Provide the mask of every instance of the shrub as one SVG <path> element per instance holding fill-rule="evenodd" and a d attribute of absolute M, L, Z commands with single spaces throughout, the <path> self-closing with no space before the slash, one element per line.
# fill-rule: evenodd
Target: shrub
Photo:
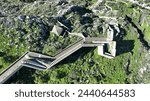
<path fill-rule="evenodd" d="M 37 0 L 20 0 L 18 1 L 25 2 L 33 2 Z"/>

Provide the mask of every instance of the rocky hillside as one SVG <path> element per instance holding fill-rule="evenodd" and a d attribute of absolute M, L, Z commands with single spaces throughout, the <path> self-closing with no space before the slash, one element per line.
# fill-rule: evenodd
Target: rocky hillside
<path fill-rule="evenodd" d="M 68 36 L 67 32 L 62 38 L 62 36 L 58 36 L 51 32 L 53 26 L 59 24 L 58 22 L 64 24 L 67 28 L 66 30 L 69 32 L 74 32 L 83 33 L 84 36 L 89 37 L 87 36 L 100 37 L 105 37 L 107 33 L 111 32 L 115 34 L 115 39 L 117 42 L 117 57 L 112 60 L 107 59 L 97 55 L 97 49 L 82 49 L 65 60 L 50 71 L 40 72 L 42 71 L 33 71 L 29 69 L 24 68 L 19 71 L 9 82 L 18 83 L 150 83 L 150 70 L 150 26 L 150 19 L 149 2 L 144 0 L 144 6 L 140 0 L 133 2 L 133 0 L 1 0 L 0 3 L 0 58 L 0 71 L 4 70 L 8 65 L 14 61 L 26 51 L 30 50 L 50 55 L 54 55 L 60 49 L 62 49 L 80 38 L 73 36 Z M 27 80 L 32 77 L 29 81 Z M 23 76 L 19 76 L 23 74 Z"/>

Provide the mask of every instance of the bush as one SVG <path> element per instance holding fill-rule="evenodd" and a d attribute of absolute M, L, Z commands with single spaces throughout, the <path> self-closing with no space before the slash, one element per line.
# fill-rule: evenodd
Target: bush
<path fill-rule="evenodd" d="M 25 2 L 33 2 L 37 0 L 20 0 L 18 1 Z"/>

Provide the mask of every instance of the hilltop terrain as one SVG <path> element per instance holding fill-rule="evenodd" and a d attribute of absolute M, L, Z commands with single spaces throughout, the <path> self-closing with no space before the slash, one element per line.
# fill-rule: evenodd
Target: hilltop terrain
<path fill-rule="evenodd" d="M 0 72 L 7 68 L 10 64 L 27 51 L 33 51 L 53 56 L 62 49 L 73 43 L 80 38 L 76 36 L 69 36 L 66 32 L 63 36 L 59 36 L 51 32 L 53 26 L 61 23 L 65 25 L 68 32 L 73 32 L 81 33 L 87 37 L 106 37 L 108 32 L 115 34 L 114 39 L 117 43 L 117 56 L 113 59 L 109 59 L 102 57 L 97 54 L 97 48 L 85 48 L 78 51 L 69 57 L 64 60 L 59 64 L 54 67 L 49 71 L 41 71 L 29 69 L 24 67 L 20 71 L 16 73 L 14 77 L 7 82 L 10 83 L 70 83 L 99 83 L 123 83 L 150 83 L 150 9 L 149 0 L 1 0 L 0 3 Z"/>

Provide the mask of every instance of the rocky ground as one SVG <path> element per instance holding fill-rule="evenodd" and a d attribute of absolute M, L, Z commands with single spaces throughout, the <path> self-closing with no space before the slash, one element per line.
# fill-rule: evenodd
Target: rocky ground
<path fill-rule="evenodd" d="M 23 69 L 17 73 L 11 82 L 24 83 L 150 83 L 150 36 L 149 32 L 150 18 L 150 13 L 148 9 L 149 5 L 146 0 L 141 3 L 140 1 L 134 2 L 131 0 L 64 0 L 0 0 L 0 41 L 1 39 L 0 48 L 0 70 L 2 70 L 6 67 L 27 50 L 35 51 L 50 55 L 54 55 L 56 51 L 65 47 L 70 44 L 74 42 L 79 38 L 75 37 L 70 37 L 66 34 L 65 36 L 61 37 L 49 32 L 52 30 L 53 25 L 57 24 L 58 21 L 64 24 L 68 28 L 67 31 L 72 32 L 77 32 L 82 33 L 87 36 L 105 37 L 109 33 L 115 33 L 115 39 L 117 42 L 117 57 L 112 60 L 106 59 L 97 55 L 97 49 L 84 51 L 84 49 L 76 53 L 67 60 L 64 60 L 60 65 L 56 66 L 53 70 L 44 72 L 36 71 L 34 72 L 30 70 Z M 27 81 L 29 77 L 33 77 L 31 81 Z M 20 77 L 21 73 L 26 73 L 24 76 Z M 144 2 L 145 5 L 141 4 Z"/>

